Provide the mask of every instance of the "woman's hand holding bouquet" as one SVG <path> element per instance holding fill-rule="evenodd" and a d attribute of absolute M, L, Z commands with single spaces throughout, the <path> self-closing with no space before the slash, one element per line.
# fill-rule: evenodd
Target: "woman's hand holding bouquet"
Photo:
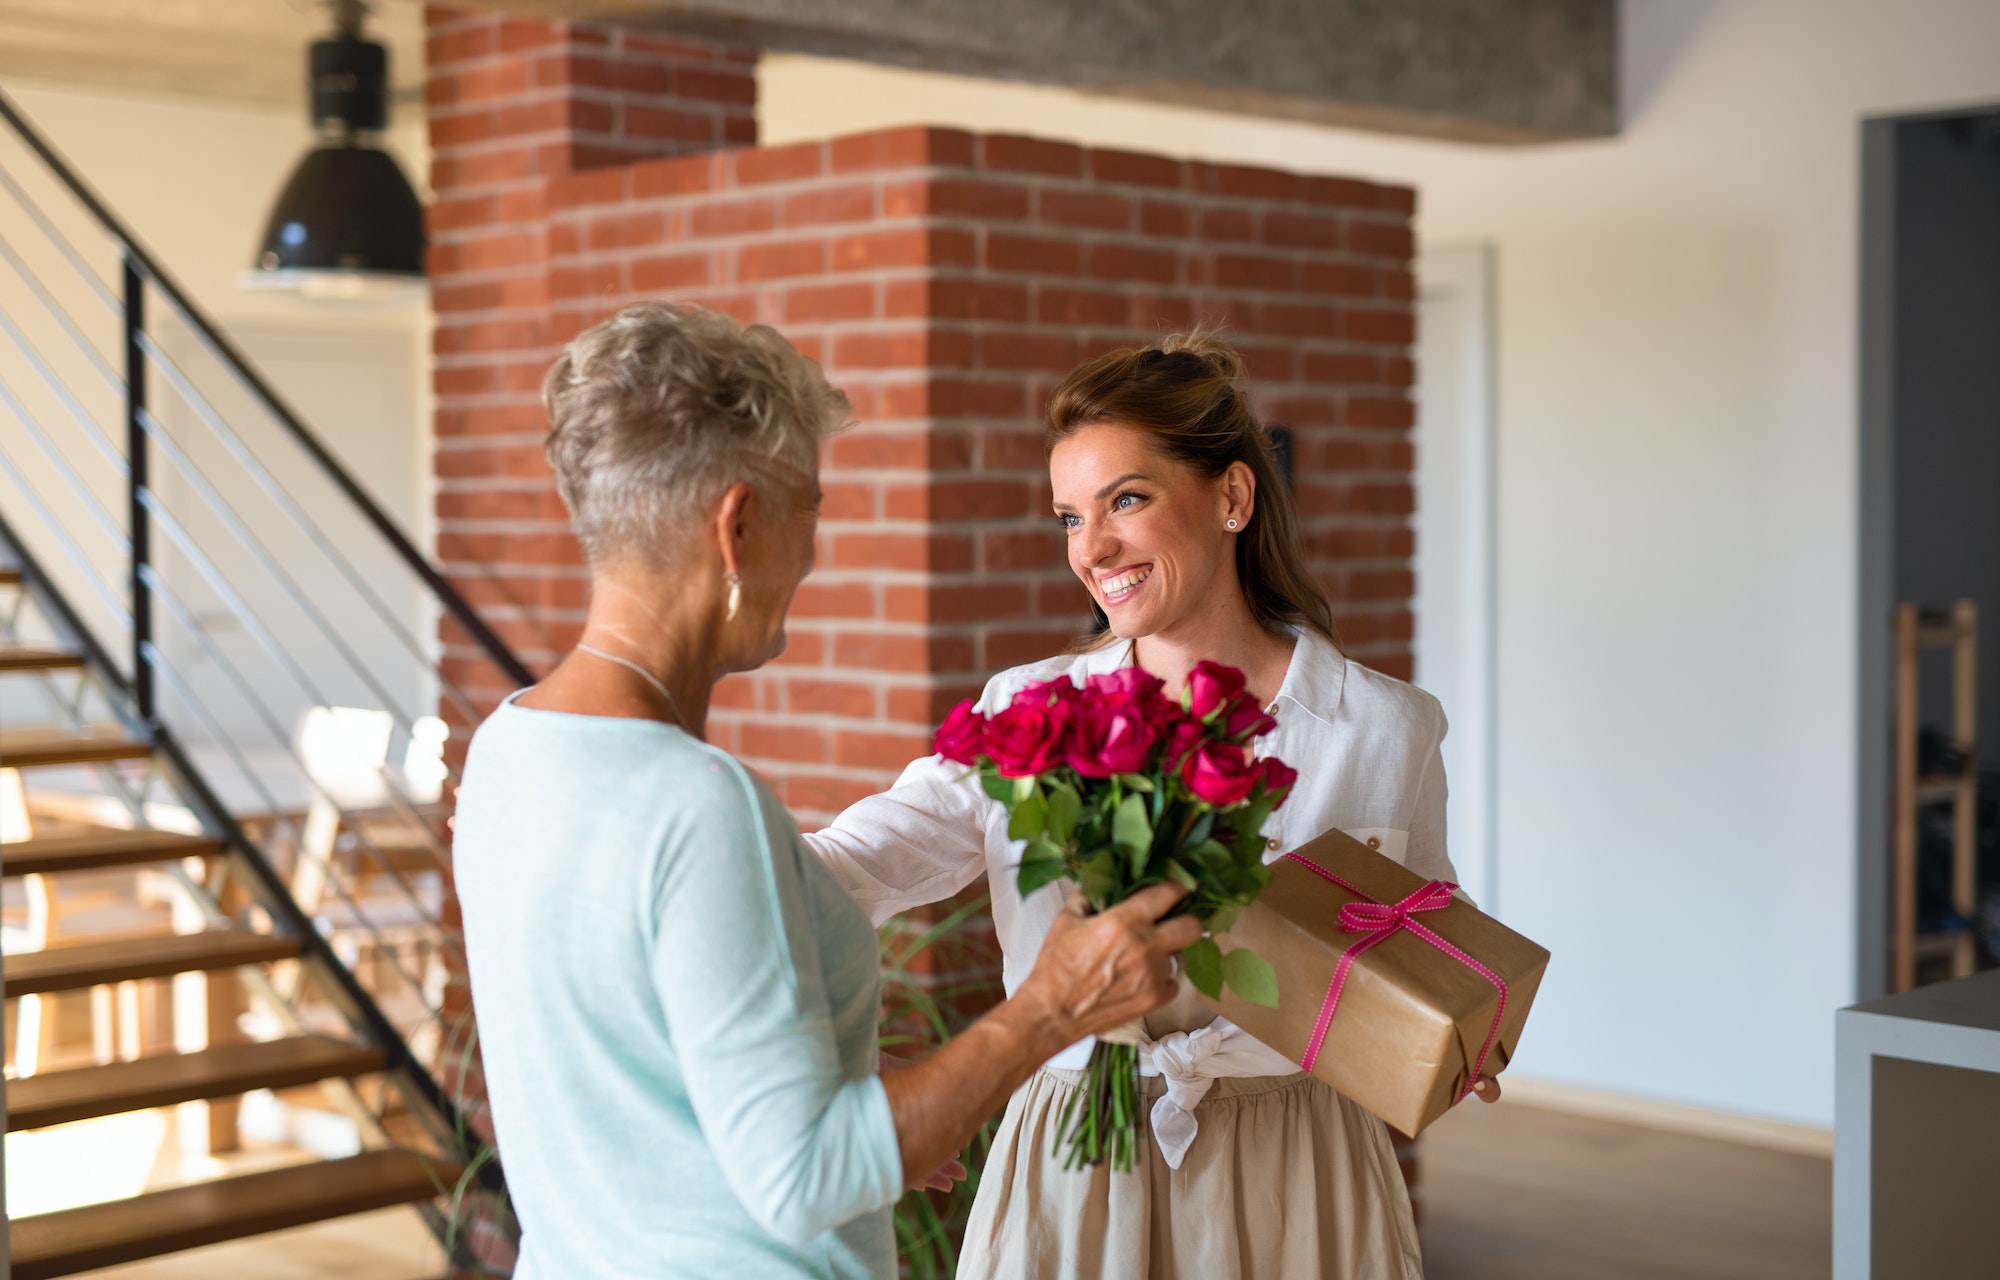
<path fill-rule="evenodd" d="M 1240 947 L 1225 954 L 1215 940 L 1269 883 L 1262 826 L 1289 794 L 1297 772 L 1275 758 L 1255 758 L 1249 744 L 1276 724 L 1247 692 L 1241 671 L 1206 661 L 1193 669 L 1181 700 L 1166 697 L 1162 681 L 1136 666 L 1092 677 L 1080 687 L 1064 677 L 1030 686 L 992 716 L 981 715 L 969 701 L 955 708 L 935 735 L 935 748 L 942 757 L 975 768 L 987 793 L 1009 809 L 1009 836 L 1026 842 L 1016 881 L 1023 896 L 1061 878 L 1072 880 L 1093 910 L 1101 912 L 1152 885 L 1174 882 L 1188 891 L 1175 913 L 1194 915 L 1206 933 L 1183 953 L 1184 970 L 1196 989 L 1217 998 L 1225 985 L 1247 1001 L 1275 1005 L 1276 979 L 1267 961 Z M 1139 1118 L 1136 1046 L 1098 1041 L 1080 1089 L 1062 1115 L 1056 1141 L 1069 1143 L 1066 1168 L 1111 1161 L 1120 1171 L 1132 1168 Z"/>

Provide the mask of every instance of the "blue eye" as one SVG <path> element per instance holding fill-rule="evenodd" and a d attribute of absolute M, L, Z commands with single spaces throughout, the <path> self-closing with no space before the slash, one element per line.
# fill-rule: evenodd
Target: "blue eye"
<path fill-rule="evenodd" d="M 1059 514 L 1056 518 L 1060 526 L 1067 530 L 1073 530 L 1081 524 L 1081 518 L 1073 514 Z"/>
<path fill-rule="evenodd" d="M 1114 501 L 1113 510 L 1128 510 L 1128 504 L 1134 504 L 1142 500 L 1142 495 L 1131 493 L 1125 493 L 1119 495 Z"/>

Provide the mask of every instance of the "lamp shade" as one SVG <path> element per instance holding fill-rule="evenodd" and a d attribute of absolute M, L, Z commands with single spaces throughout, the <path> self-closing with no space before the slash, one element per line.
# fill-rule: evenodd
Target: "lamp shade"
<path fill-rule="evenodd" d="M 240 281 L 245 288 L 293 291 L 313 298 L 390 299 L 421 294 L 425 265 L 425 237 L 422 204 L 395 160 L 372 141 L 388 123 L 388 64 L 386 47 L 358 36 L 363 7 L 357 0 L 342 0 L 335 5 L 338 30 L 332 37 L 314 42 L 309 51 L 309 99 L 312 119 L 322 141 L 302 159 L 284 186 L 266 224 L 251 270 Z"/>
<path fill-rule="evenodd" d="M 325 271 L 414 276 L 423 275 L 425 242 L 422 206 L 406 177 L 388 153 L 356 144 L 317 146 L 304 157 L 280 193 L 262 236 L 257 262 L 261 271 Z"/>

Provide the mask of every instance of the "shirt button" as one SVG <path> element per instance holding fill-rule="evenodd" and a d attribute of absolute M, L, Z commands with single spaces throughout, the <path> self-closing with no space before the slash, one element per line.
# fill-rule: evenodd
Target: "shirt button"
<path fill-rule="evenodd" d="M 1277 850 L 1280 846 L 1280 842 L 1276 839 L 1269 839 L 1266 846 L 1271 850 Z"/>
<path fill-rule="evenodd" d="M 1367 839 L 1366 843 L 1369 848 L 1379 850 L 1380 846 L 1380 838 L 1375 836 L 1371 836 Z"/>

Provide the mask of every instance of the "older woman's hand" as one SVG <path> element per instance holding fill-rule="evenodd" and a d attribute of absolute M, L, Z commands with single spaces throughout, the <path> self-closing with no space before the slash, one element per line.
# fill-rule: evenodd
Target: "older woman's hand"
<path fill-rule="evenodd" d="M 994 1112 L 1039 1065 L 1071 1043 L 1136 1018 L 1169 1001 L 1178 989 L 1171 958 L 1200 937 L 1201 927 L 1192 917 L 1160 920 L 1186 892 L 1172 884 L 1151 887 L 1100 914 L 1091 915 L 1080 894 L 1068 902 L 1045 941 L 1030 975 L 1015 994 L 921 1063 L 884 1072 L 882 1082 L 896 1125 L 906 1185 L 933 1186 L 958 1174 L 949 1164 L 982 1119 Z"/>
<path fill-rule="evenodd" d="M 1109 1030 L 1166 1004 L 1178 991 L 1172 956 L 1199 939 L 1203 928 L 1192 916 L 1161 920 L 1186 893 L 1178 884 L 1161 884 L 1149 888 L 1094 916 L 1081 894 L 1072 895 L 1050 930 L 1031 973 L 1016 996 L 1040 1003 L 1065 1023 L 1066 1042 Z"/>

